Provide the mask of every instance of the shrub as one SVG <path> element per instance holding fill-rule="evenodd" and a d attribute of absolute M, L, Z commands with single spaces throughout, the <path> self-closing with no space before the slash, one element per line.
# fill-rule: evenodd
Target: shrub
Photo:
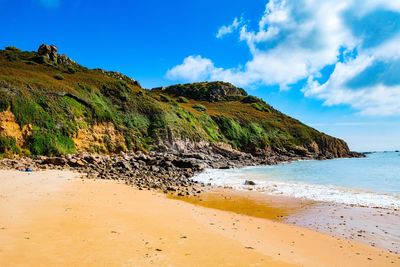
<path fill-rule="evenodd" d="M 268 112 L 270 111 L 268 108 L 263 105 L 259 103 L 254 103 L 250 105 L 255 109 L 259 111 Z"/>
<path fill-rule="evenodd" d="M 29 140 L 29 147 L 32 154 L 37 155 L 46 155 L 50 156 L 58 154 L 57 153 L 57 151 L 55 141 L 53 135 L 47 132 L 48 131 L 38 130 L 40 131 L 35 131 Z"/>
<path fill-rule="evenodd" d="M 53 76 L 55 77 L 54 78 L 57 80 L 64 80 L 64 76 L 61 74 L 57 74 Z"/>
<path fill-rule="evenodd" d="M 182 103 L 188 103 L 189 102 L 188 99 L 182 96 L 181 96 L 177 98 L 177 102 Z"/>
<path fill-rule="evenodd" d="M 165 95 L 161 94 L 158 96 L 160 97 L 160 101 L 165 102 L 171 102 L 171 98 Z"/>
<path fill-rule="evenodd" d="M 214 120 L 218 125 L 222 133 L 230 142 L 234 147 L 239 148 L 245 147 L 248 143 L 248 132 L 237 122 L 233 119 L 222 116 L 217 116 L 219 117 L 213 117 Z"/>
<path fill-rule="evenodd" d="M 248 96 L 244 98 L 240 101 L 243 103 L 258 103 L 262 102 L 262 100 L 254 96 Z"/>
<path fill-rule="evenodd" d="M 10 107 L 10 103 L 9 96 L 4 92 L 0 91 L 0 112 L 2 112 L 6 110 Z"/>
<path fill-rule="evenodd" d="M 207 109 L 204 105 L 198 104 L 195 105 L 191 107 L 198 111 L 203 112 L 207 110 Z"/>
<path fill-rule="evenodd" d="M 18 48 L 14 46 L 8 46 L 4 48 L 6 49 L 4 50 L 16 52 L 20 52 L 22 51 Z"/>
<path fill-rule="evenodd" d="M 75 68 L 71 66 L 70 65 L 67 69 L 67 72 L 71 74 L 73 74 L 77 72 L 78 70 Z"/>
<path fill-rule="evenodd" d="M 28 141 L 30 150 L 34 155 L 38 155 L 55 156 L 73 153 L 75 152 L 75 146 L 72 138 L 59 134 L 49 130 L 41 129 L 35 129 L 32 135 Z"/>
<path fill-rule="evenodd" d="M 0 155 L 11 153 L 12 154 L 18 154 L 20 153 L 20 149 L 18 147 L 16 143 L 16 139 L 12 137 L 4 136 L 0 135 Z"/>
<path fill-rule="evenodd" d="M 32 60 L 37 63 L 42 64 L 49 64 L 50 62 L 48 57 L 44 56 L 37 56 L 32 59 Z"/>

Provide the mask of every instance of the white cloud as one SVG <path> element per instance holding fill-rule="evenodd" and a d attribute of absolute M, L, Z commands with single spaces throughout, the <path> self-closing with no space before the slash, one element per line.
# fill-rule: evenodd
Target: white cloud
<path fill-rule="evenodd" d="M 365 70 L 373 64 L 377 57 L 363 55 L 349 61 L 342 63 L 337 63 L 334 71 L 327 82 L 321 84 L 310 75 L 307 85 L 303 90 L 306 96 L 318 98 L 324 100 L 324 104 L 328 106 L 343 104 L 350 105 L 364 115 L 382 116 L 400 114 L 400 85 L 396 86 L 386 86 L 381 83 L 371 86 L 365 86 L 360 89 L 351 89 L 346 83 L 360 73 Z"/>
<path fill-rule="evenodd" d="M 231 24 L 226 26 L 226 25 L 220 27 L 216 35 L 217 38 L 221 38 L 224 37 L 224 36 L 232 33 L 239 28 L 240 25 L 242 20 L 237 18 L 235 18 Z"/>
<path fill-rule="evenodd" d="M 242 66 L 240 65 L 227 69 L 216 67 L 211 59 L 190 56 L 182 63 L 168 72 L 168 77 L 185 80 L 184 77 L 190 77 L 189 81 L 204 80 L 222 80 L 231 82 L 240 86 L 269 85 L 279 85 L 281 89 L 290 89 L 291 85 L 304 80 L 308 81 L 303 91 L 306 96 L 322 99 L 326 105 L 335 105 L 344 104 L 349 105 L 363 114 L 374 115 L 383 115 L 400 114 L 400 85 L 387 85 L 383 83 L 369 84 L 356 89 L 348 87 L 348 82 L 379 60 L 387 61 L 394 60 L 400 60 L 400 52 L 399 48 L 400 38 L 395 33 L 387 37 L 386 41 L 367 49 L 365 44 L 368 40 L 362 35 L 356 35 L 346 16 L 359 20 L 377 10 L 389 10 L 393 12 L 400 12 L 400 1 L 382 0 L 270 0 L 266 5 L 265 10 L 256 30 L 251 30 L 249 26 L 235 19 L 231 25 L 221 27 L 216 37 L 220 38 L 237 30 L 241 41 L 246 43 L 253 57 Z M 326 67 L 336 65 L 332 74 L 326 82 L 320 82 L 321 71 Z M 342 51 L 349 52 L 357 51 L 343 61 L 338 59 Z M 197 72 L 193 70 L 193 58 L 197 58 L 196 67 Z"/>
<path fill-rule="evenodd" d="M 193 82 L 193 81 L 204 80 L 208 77 L 210 72 L 211 72 L 215 69 L 214 65 L 210 59 L 207 59 L 200 56 L 190 56 L 185 58 L 182 64 L 175 67 L 169 70 L 167 74 L 167 78 L 173 80 L 185 80 Z"/>

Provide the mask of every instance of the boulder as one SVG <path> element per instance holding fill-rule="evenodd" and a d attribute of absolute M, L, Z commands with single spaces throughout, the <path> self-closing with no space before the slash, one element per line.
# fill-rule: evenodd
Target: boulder
<path fill-rule="evenodd" d="M 38 52 L 39 55 L 49 59 L 51 62 L 56 63 L 57 63 L 58 59 L 58 49 L 56 46 L 52 45 L 43 44 L 39 47 Z"/>
<path fill-rule="evenodd" d="M 46 159 L 42 160 L 41 164 L 44 164 L 58 166 L 65 166 L 67 164 L 67 160 L 65 158 L 55 157 L 51 157 L 47 158 L 44 158 Z"/>
<path fill-rule="evenodd" d="M 245 185 L 254 186 L 257 184 L 255 182 L 250 180 L 246 180 L 244 184 Z"/>

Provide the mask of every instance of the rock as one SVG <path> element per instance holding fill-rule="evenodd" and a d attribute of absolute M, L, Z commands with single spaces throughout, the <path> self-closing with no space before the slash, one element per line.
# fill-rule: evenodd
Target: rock
<path fill-rule="evenodd" d="M 42 163 L 40 164 L 44 164 L 58 166 L 63 166 L 67 165 L 67 160 L 63 158 L 57 157 L 48 157 L 50 158 L 46 158 L 40 162 Z"/>
<path fill-rule="evenodd" d="M 73 159 L 75 158 L 71 159 L 68 161 L 68 165 L 71 167 L 77 167 L 75 168 L 84 167 L 86 165 L 83 161 L 79 159 Z"/>
<path fill-rule="evenodd" d="M 58 59 L 58 49 L 56 46 L 52 45 L 43 44 L 39 47 L 38 52 L 39 55 L 49 59 L 52 63 L 57 63 Z"/>
<path fill-rule="evenodd" d="M 65 66 L 69 66 L 77 63 L 68 57 L 69 56 L 64 55 L 60 55 L 57 60 L 57 63 Z"/>
<path fill-rule="evenodd" d="M 246 180 L 244 184 L 245 185 L 251 186 L 255 186 L 257 184 L 255 182 L 250 180 Z"/>
<path fill-rule="evenodd" d="M 223 170 L 224 169 L 230 169 L 230 166 L 226 165 L 222 166 L 221 166 L 218 168 Z"/>
<path fill-rule="evenodd" d="M 183 159 L 176 159 L 178 160 L 174 160 L 173 159 L 172 164 L 175 166 L 182 169 L 187 169 L 191 168 L 190 169 L 194 167 L 194 165 L 192 161 Z"/>

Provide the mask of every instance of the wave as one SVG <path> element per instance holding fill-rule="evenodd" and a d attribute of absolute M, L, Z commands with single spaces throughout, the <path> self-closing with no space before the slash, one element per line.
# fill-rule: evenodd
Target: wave
<path fill-rule="evenodd" d="M 280 196 L 285 196 L 303 199 L 307 199 L 316 201 L 336 203 L 348 205 L 396 209 L 400 208 L 400 196 L 353 189 L 330 185 L 311 184 L 300 182 L 285 182 L 266 179 L 265 175 L 261 174 L 252 174 L 250 179 L 248 174 L 241 172 L 240 169 L 227 171 L 209 169 L 194 177 L 194 180 L 215 186 L 230 187 L 239 190 L 247 190 L 251 189 L 271 195 Z M 246 180 L 252 180 L 257 184 L 254 186 L 248 186 L 244 185 Z"/>

